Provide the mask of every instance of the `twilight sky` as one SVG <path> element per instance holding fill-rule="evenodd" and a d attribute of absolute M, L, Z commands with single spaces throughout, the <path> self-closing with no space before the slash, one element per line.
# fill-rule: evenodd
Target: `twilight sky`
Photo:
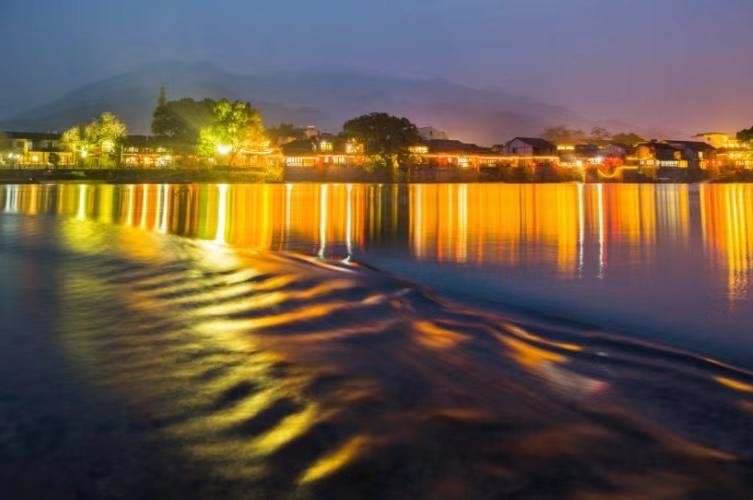
<path fill-rule="evenodd" d="M 500 86 L 511 92 L 566 106 L 594 119 L 619 119 L 643 125 L 671 127 L 688 131 L 704 129 L 736 130 L 753 124 L 753 0 L 274 0 L 0 0 L 0 58 L 3 68 L 0 84 L 0 116 L 45 102 L 77 86 L 151 62 L 163 60 L 213 61 L 233 71 L 245 72 L 336 65 L 409 76 L 441 77 L 474 86 Z"/>

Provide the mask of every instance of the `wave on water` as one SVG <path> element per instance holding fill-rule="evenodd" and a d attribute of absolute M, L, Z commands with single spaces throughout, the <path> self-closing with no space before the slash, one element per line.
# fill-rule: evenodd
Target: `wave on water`
<path fill-rule="evenodd" d="M 116 397 L 128 410 L 148 421 L 138 432 L 157 440 L 226 486 L 225 496 L 353 498 L 358 497 L 432 498 L 543 497 L 671 497 L 736 495 L 753 485 L 750 462 L 753 445 L 753 374 L 709 359 L 596 331 L 450 303 L 420 287 L 355 263 L 332 262 L 293 254 L 243 251 L 227 246 L 83 221 L 16 217 L 0 226 L 0 252 L 34 263 L 43 259 L 56 267 L 56 329 L 61 349 L 83 382 Z M 197 481 L 193 494 L 209 495 Z"/>

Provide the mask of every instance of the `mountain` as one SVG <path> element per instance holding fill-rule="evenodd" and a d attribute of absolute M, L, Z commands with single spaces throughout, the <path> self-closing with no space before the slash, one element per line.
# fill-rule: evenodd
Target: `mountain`
<path fill-rule="evenodd" d="M 29 110 L 0 121 L 0 127 L 7 129 L 32 130 L 62 130 L 78 122 L 87 121 L 104 111 L 114 112 L 126 122 L 132 132 L 148 133 L 152 113 L 161 84 L 166 86 L 169 98 L 192 97 L 226 98 L 247 100 L 262 111 L 267 125 L 290 122 L 300 125 L 314 124 L 325 130 L 337 131 L 347 119 L 367 112 L 380 111 L 406 116 L 420 126 L 432 126 L 449 132 L 452 137 L 484 144 L 500 143 L 514 136 L 538 134 L 548 126 L 565 125 L 588 129 L 599 124 L 563 107 L 546 104 L 527 97 L 516 96 L 497 88 L 474 88 L 439 79 L 414 79 L 373 74 L 338 68 L 323 68 L 249 75 L 230 72 L 210 63 L 165 62 L 150 65 L 78 88 L 47 104 Z"/>

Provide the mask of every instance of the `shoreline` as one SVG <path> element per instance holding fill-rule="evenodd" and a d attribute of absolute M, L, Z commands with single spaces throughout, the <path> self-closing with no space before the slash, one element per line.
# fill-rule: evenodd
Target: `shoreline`
<path fill-rule="evenodd" d="M 504 179 L 486 172 L 452 170 L 422 171 L 401 173 L 397 180 L 382 172 L 368 172 L 351 170 L 333 171 L 301 171 L 297 169 L 286 169 L 282 176 L 275 176 L 262 169 L 216 169 L 167 169 L 163 170 L 145 169 L 69 169 L 61 170 L 39 169 L 0 169 L 0 184 L 31 184 L 67 182 L 105 183 L 112 184 L 172 184 L 217 183 L 237 184 L 248 183 L 371 183 L 387 184 L 436 183 L 498 183 L 521 184 L 582 182 L 588 184 L 602 184 L 606 183 L 623 184 L 687 184 L 710 183 L 744 183 L 753 182 L 753 173 L 746 172 L 739 176 L 719 179 L 705 179 L 687 175 L 653 180 L 644 178 L 617 180 L 593 179 L 579 180 L 572 177 L 545 179 Z"/>

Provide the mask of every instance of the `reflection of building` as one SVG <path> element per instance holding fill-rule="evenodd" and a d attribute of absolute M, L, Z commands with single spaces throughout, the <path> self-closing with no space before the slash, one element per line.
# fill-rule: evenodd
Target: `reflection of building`
<path fill-rule="evenodd" d="M 45 168 L 55 166 L 68 166 L 75 164 L 75 159 L 72 153 L 61 148 L 61 135 L 53 133 L 19 132 L 0 133 L 0 165 L 16 167 Z"/>
<path fill-rule="evenodd" d="M 719 184 L 710 186 L 703 184 L 699 185 L 702 226 L 702 232 L 706 249 L 715 264 L 726 270 L 728 275 L 727 286 L 729 298 L 733 300 L 748 298 L 751 294 L 753 263 L 753 204 L 749 203 L 753 195 L 753 186 L 746 184 Z"/>

